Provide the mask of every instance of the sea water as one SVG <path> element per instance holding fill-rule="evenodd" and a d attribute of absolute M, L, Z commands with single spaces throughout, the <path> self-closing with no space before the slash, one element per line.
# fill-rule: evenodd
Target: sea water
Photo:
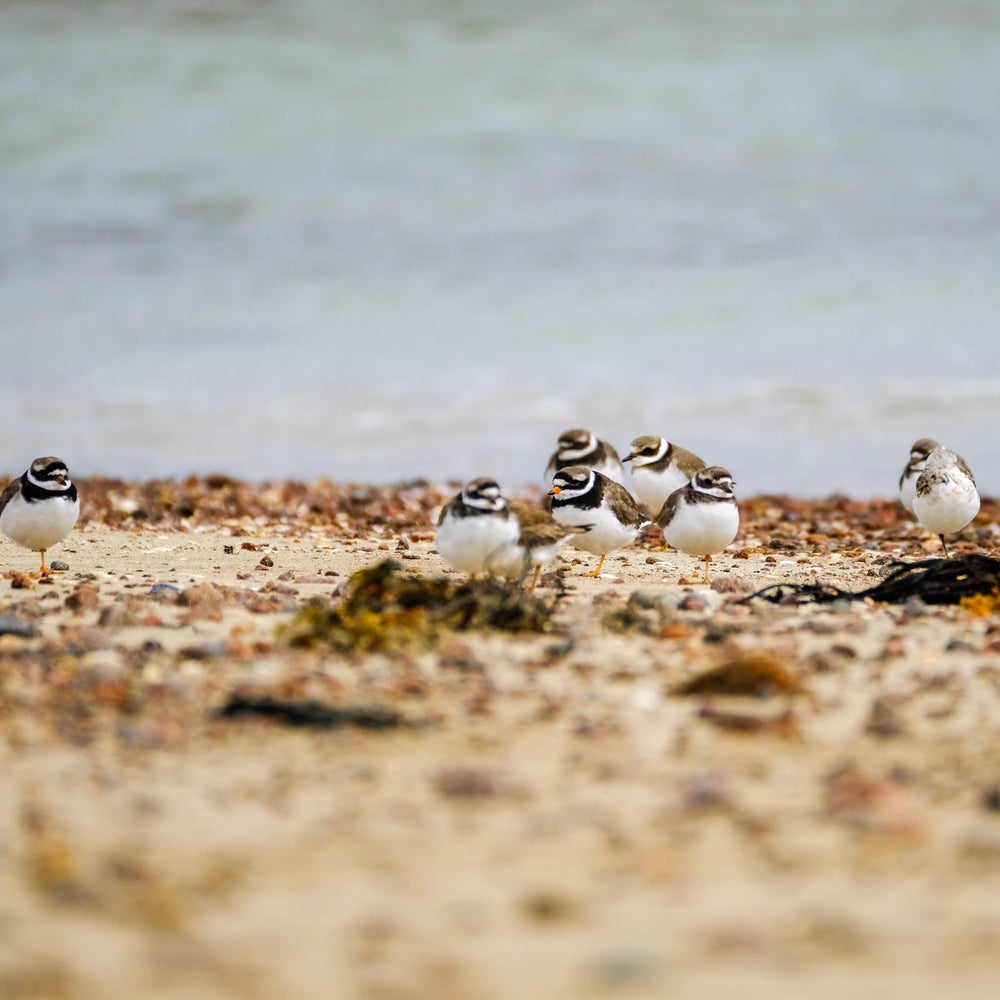
<path fill-rule="evenodd" d="M 142 477 L 218 471 L 255 479 L 289 476 L 377 482 L 494 476 L 510 488 L 538 482 L 560 431 L 585 425 L 624 451 L 634 435 L 659 434 L 734 472 L 740 493 L 892 495 L 913 439 L 933 435 L 965 455 L 986 493 L 1000 489 L 1000 6 L 993 0 L 818 0 L 644 0 L 176 2 L 11 2 L 0 7 L 0 374 L 0 469 L 19 473 L 36 454 L 59 453 L 77 473 Z"/>

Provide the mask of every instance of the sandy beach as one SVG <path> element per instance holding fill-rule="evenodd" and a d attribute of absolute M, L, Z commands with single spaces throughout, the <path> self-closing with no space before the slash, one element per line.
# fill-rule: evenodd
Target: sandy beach
<path fill-rule="evenodd" d="M 389 489 L 316 483 L 249 484 L 220 477 L 173 482 L 84 481 L 81 525 L 48 556 L 69 568 L 38 580 L 37 555 L 3 539 L 0 621 L 0 997 L 16 999 L 339 997 L 373 1000 L 634 997 L 993 997 L 1000 958 L 1000 601 L 993 595 L 951 606 L 841 599 L 828 604 L 743 600 L 769 584 L 824 582 L 852 592 L 876 585 L 897 562 L 938 556 L 941 543 L 924 536 L 894 500 L 740 498 L 744 526 L 735 544 L 713 560 L 713 585 L 702 586 L 697 561 L 660 547 L 655 532 L 607 561 L 600 579 L 583 577 L 597 560 L 571 549 L 534 594 L 547 614 L 539 632 L 456 628 L 453 621 L 354 616 L 351 634 L 313 632 L 316 610 L 343 607 L 360 572 L 392 558 L 398 579 L 460 583 L 433 549 L 433 522 L 450 489 L 419 483 Z M 952 552 L 998 556 L 997 502 L 989 500 Z"/>

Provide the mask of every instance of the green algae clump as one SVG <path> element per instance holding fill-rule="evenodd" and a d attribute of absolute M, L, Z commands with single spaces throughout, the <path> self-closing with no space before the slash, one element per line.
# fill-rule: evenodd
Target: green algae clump
<path fill-rule="evenodd" d="M 398 562 L 386 560 L 361 570 L 350 578 L 348 597 L 340 604 L 320 599 L 311 602 L 277 630 L 277 639 L 294 647 L 326 647 L 341 652 L 394 649 L 417 643 L 429 645 L 443 632 L 482 630 L 512 633 L 541 633 L 553 631 L 553 607 L 527 593 L 514 583 L 488 578 L 459 582 L 446 578 L 425 579 L 404 571 Z"/>

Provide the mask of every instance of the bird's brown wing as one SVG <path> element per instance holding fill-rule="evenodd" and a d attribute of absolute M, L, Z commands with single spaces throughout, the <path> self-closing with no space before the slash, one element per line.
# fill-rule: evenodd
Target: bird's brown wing
<path fill-rule="evenodd" d="M 969 476 L 975 486 L 975 479 L 969 467 L 961 456 L 956 455 L 957 463 L 958 467 Z"/>
<path fill-rule="evenodd" d="M 607 479 L 604 485 L 607 499 L 610 507 L 622 524 L 640 527 L 648 521 L 639 509 L 637 503 L 627 489 L 613 480 Z"/>
<path fill-rule="evenodd" d="M 661 528 L 665 528 L 667 524 L 671 521 L 685 493 L 691 487 L 687 486 L 679 489 L 670 494 L 665 501 L 656 517 L 656 522 Z"/>
<path fill-rule="evenodd" d="M 538 504 L 524 501 L 509 501 L 508 506 L 518 519 L 523 529 L 545 524 L 554 523 L 550 512 Z"/>
<path fill-rule="evenodd" d="M 706 463 L 697 455 L 687 450 L 673 445 L 674 460 L 677 467 L 690 479 L 697 473 L 706 467 Z"/>
<path fill-rule="evenodd" d="M 10 481 L 6 487 L 0 495 L 0 512 L 1 514 L 10 501 L 20 490 L 21 482 L 19 477 Z"/>

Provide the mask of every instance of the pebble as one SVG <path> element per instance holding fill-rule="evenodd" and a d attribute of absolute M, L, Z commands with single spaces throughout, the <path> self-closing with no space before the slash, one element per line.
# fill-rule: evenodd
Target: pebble
<path fill-rule="evenodd" d="M 914 595 L 906 600 L 903 606 L 903 610 L 905 614 L 911 617 L 918 617 L 925 616 L 931 613 L 931 609 L 921 597 Z"/>
<path fill-rule="evenodd" d="M 25 638 L 35 637 L 39 634 L 36 626 L 30 621 L 13 614 L 8 613 L 0 614 L 0 635 L 12 635 Z"/>
<path fill-rule="evenodd" d="M 702 596 L 694 594 L 688 594 L 679 602 L 678 606 L 679 610 L 688 611 L 705 611 L 708 607 L 708 603 Z"/>

